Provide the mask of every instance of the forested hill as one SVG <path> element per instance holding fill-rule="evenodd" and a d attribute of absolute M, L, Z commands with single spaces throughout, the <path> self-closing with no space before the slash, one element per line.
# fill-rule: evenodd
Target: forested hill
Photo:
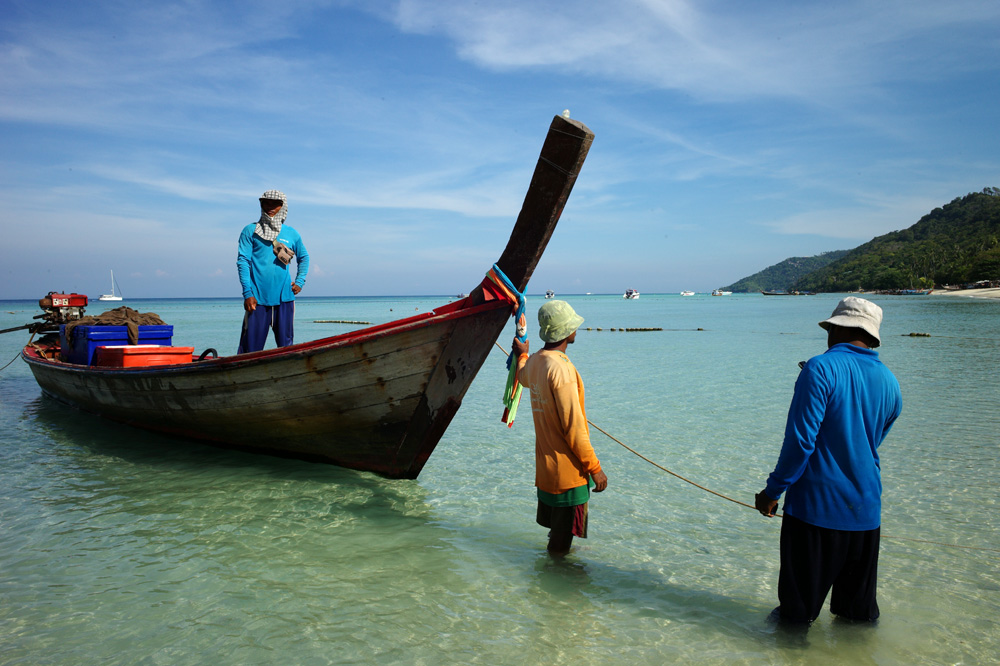
<path fill-rule="evenodd" d="M 752 275 L 744 278 L 731 285 L 722 288 L 725 290 L 740 293 L 764 291 L 778 291 L 790 289 L 794 284 L 807 275 L 830 264 L 848 254 L 850 250 L 829 251 L 816 256 L 808 257 L 792 257 Z"/>
<path fill-rule="evenodd" d="M 1000 189 L 992 187 L 953 200 L 942 208 L 936 208 L 909 228 L 880 236 L 852 250 L 841 258 L 802 277 L 788 286 L 803 291 L 841 292 L 855 290 L 894 290 L 967 283 L 1000 278 Z"/>
<path fill-rule="evenodd" d="M 989 187 L 980 192 L 968 194 L 930 212 L 909 228 L 880 236 L 852 250 L 829 252 L 813 257 L 793 257 L 724 288 L 736 292 L 750 292 L 762 290 L 796 290 L 806 292 L 842 292 L 858 290 L 895 290 L 969 283 L 1000 278 L 1000 188 Z"/>

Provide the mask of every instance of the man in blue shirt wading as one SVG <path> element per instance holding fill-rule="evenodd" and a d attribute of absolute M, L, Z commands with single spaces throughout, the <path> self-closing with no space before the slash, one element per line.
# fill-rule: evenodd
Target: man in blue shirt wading
<path fill-rule="evenodd" d="M 795 385 L 780 455 L 763 491 L 755 496 L 755 506 L 763 516 L 774 516 L 780 496 L 785 493 L 780 541 L 779 605 L 771 615 L 782 621 L 808 623 L 816 619 L 832 587 L 830 612 L 847 619 L 872 622 L 880 616 L 876 596 L 876 579 L 881 517 L 881 481 L 878 448 L 901 411 L 901 392 L 896 378 L 881 362 L 875 349 L 880 343 L 881 308 L 864 299 L 849 296 L 839 302 L 830 318 L 818 324 L 828 331 L 828 351 L 805 362 Z"/>
<path fill-rule="evenodd" d="M 239 346 L 237 354 L 263 350 L 269 329 L 273 329 L 277 347 L 281 347 L 293 344 L 294 299 L 304 285 L 309 266 L 309 255 L 298 232 L 283 223 L 287 216 L 287 197 L 279 190 L 268 190 L 260 198 L 261 215 L 258 221 L 244 227 L 239 239 L 237 266 L 244 299 L 245 313 Z M 288 265 L 294 257 L 298 269 L 293 283 L 289 276 Z"/>

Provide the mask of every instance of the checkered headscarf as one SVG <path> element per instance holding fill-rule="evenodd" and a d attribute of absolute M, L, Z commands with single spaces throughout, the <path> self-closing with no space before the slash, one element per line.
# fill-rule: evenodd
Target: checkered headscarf
<path fill-rule="evenodd" d="M 262 199 L 279 200 L 283 202 L 282 206 L 274 217 L 270 217 L 262 210 L 261 215 L 256 225 L 255 232 L 261 238 L 268 241 L 274 241 L 277 237 L 281 230 L 282 225 L 287 216 L 287 212 L 288 208 L 286 195 L 282 192 L 277 190 L 268 190 L 258 198 Z"/>

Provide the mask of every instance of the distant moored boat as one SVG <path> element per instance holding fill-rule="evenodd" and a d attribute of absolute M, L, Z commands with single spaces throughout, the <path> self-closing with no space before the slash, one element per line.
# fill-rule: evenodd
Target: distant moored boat
<path fill-rule="evenodd" d="M 122 301 L 123 299 L 121 295 L 116 295 L 115 288 L 115 282 L 112 269 L 111 274 L 111 293 L 100 295 L 98 301 Z"/>

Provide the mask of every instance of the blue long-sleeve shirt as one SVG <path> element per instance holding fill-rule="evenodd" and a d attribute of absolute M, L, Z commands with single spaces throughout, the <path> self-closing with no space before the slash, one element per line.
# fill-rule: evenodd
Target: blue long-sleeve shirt
<path fill-rule="evenodd" d="M 259 305 L 272 306 L 295 300 L 295 295 L 291 288 L 292 282 L 289 277 L 288 266 L 279 261 L 273 251 L 273 243 L 262 239 L 254 233 L 256 224 L 249 224 L 242 230 L 238 244 L 237 266 L 244 299 L 254 297 Z M 300 287 L 304 286 L 309 267 L 309 255 L 299 233 L 287 225 L 282 225 L 281 230 L 276 239 L 291 249 L 295 254 L 297 271 L 294 283 Z"/>
<path fill-rule="evenodd" d="M 787 491 L 783 512 L 807 523 L 826 528 L 851 531 L 871 530 L 880 526 L 882 486 L 878 448 L 901 411 L 902 401 L 898 381 L 880 360 L 876 351 L 845 343 L 834 345 L 826 353 L 808 360 L 799 375 L 788 415 L 783 444 L 776 467 L 768 478 L 765 493 L 774 500 Z"/>

